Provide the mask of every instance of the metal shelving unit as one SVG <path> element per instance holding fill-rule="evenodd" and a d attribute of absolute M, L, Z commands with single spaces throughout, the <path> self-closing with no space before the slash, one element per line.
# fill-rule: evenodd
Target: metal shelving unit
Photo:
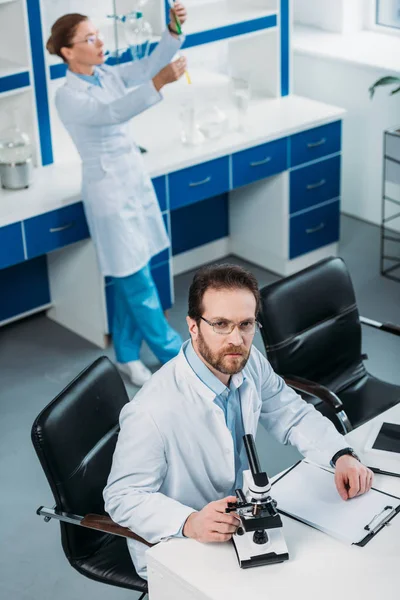
<path fill-rule="evenodd" d="M 384 131 L 384 151 L 383 168 L 382 201 L 381 236 L 381 247 L 380 266 L 381 274 L 393 280 L 400 281 L 400 127 Z"/>

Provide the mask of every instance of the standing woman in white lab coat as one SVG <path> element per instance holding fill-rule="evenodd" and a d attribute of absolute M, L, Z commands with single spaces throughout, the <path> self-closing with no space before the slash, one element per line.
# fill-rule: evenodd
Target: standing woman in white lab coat
<path fill-rule="evenodd" d="M 146 172 L 139 149 L 131 138 L 128 124 L 129 120 L 162 100 L 161 90 L 163 86 L 179 79 L 185 73 L 186 63 L 184 57 L 169 63 L 182 44 L 183 38 L 176 33 L 174 16 L 171 10 L 171 20 L 158 45 L 149 57 L 114 67 L 104 65 L 105 58 L 102 37 L 88 17 L 78 14 L 67 14 L 54 23 L 47 45 L 48 51 L 61 57 L 68 66 L 65 83 L 56 94 L 56 106 L 60 117 L 76 146 L 82 160 L 82 195 L 89 228 L 96 250 L 102 274 L 114 278 L 115 307 L 113 338 L 118 366 L 137 385 L 142 385 L 151 377 L 151 371 L 139 360 L 141 341 L 145 340 L 162 364 L 178 354 L 182 341 L 179 335 L 169 325 L 164 315 L 149 266 L 150 259 L 169 246 L 169 241 L 150 177 Z M 186 19 L 186 9 L 177 1 L 173 10 L 183 24 Z"/>

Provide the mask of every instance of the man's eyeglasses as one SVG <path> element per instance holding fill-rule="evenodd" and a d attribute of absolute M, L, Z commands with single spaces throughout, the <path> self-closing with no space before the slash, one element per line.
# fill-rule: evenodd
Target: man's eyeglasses
<path fill-rule="evenodd" d="M 81 40 L 78 40 L 71 43 L 70 46 L 72 46 L 76 44 L 85 43 L 89 45 L 95 45 L 97 41 L 99 41 L 103 42 L 104 38 L 103 34 L 99 32 L 99 33 L 91 35 L 88 35 L 85 39 Z"/>
<path fill-rule="evenodd" d="M 213 322 L 209 321 L 203 317 L 199 317 L 206 323 L 213 328 L 214 332 L 221 335 L 230 335 L 237 326 L 239 330 L 242 334 L 251 335 L 255 333 L 256 327 L 261 328 L 261 324 L 254 320 L 248 320 L 238 323 L 233 322 L 228 320 L 220 320 Z"/>

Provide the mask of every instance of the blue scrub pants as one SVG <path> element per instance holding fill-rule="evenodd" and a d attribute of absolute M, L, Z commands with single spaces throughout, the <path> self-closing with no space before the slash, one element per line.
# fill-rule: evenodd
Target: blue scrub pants
<path fill-rule="evenodd" d="M 165 318 L 157 290 L 148 265 L 139 271 L 127 277 L 113 278 L 114 284 L 114 294 L 115 306 L 113 324 L 113 339 L 116 356 L 118 363 L 126 363 L 132 361 L 139 360 L 141 343 L 144 339 L 161 363 L 165 363 L 177 355 L 182 345 L 182 340 L 178 333 L 170 326 Z"/>

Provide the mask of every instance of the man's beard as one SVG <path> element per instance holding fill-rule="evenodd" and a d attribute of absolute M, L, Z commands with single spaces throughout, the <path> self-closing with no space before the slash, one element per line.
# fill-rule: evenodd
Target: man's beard
<path fill-rule="evenodd" d="M 205 361 L 216 370 L 223 374 L 232 375 L 238 373 L 243 370 L 248 360 L 250 354 L 250 350 L 248 350 L 243 346 L 236 346 L 230 345 L 216 353 L 213 352 L 207 344 L 201 332 L 199 330 L 197 343 L 199 352 Z M 228 364 L 226 354 L 237 353 L 243 355 L 234 359 L 233 359 L 230 365 Z"/>

